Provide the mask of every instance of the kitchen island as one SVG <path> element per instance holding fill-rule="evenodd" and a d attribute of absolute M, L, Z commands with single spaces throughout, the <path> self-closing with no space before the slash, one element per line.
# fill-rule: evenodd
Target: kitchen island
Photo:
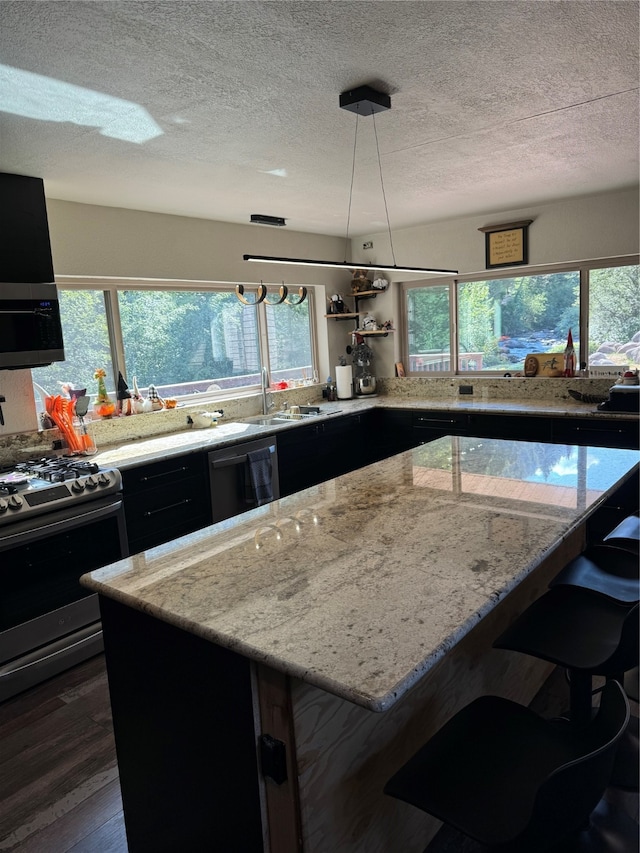
<path fill-rule="evenodd" d="M 440 824 L 415 810 L 382 795 L 383 783 L 434 730 L 476 695 L 492 692 L 527 703 L 550 671 L 547 664 L 490 647 L 494 637 L 545 588 L 550 578 L 583 547 L 586 520 L 637 471 L 639 454 L 635 451 L 447 436 L 89 574 L 82 581 L 100 595 L 126 826 L 131 853 L 183 850 L 378 853 L 422 851 Z"/>

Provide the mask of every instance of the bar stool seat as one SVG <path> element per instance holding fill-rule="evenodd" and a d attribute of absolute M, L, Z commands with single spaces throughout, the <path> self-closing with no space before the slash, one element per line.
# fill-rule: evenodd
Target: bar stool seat
<path fill-rule="evenodd" d="M 558 585 L 553 587 L 531 604 L 493 644 L 494 648 L 511 649 L 543 659 L 572 670 L 583 671 L 592 675 L 610 676 L 629 670 L 638 665 L 638 604 L 623 603 L 583 587 Z"/>
<path fill-rule="evenodd" d="M 575 586 L 593 590 L 621 602 L 634 603 L 640 601 L 640 559 L 631 552 L 616 546 L 593 546 L 569 562 L 549 584 L 550 588 L 561 585 Z"/>
<path fill-rule="evenodd" d="M 638 621 L 639 605 L 619 602 L 609 597 L 582 587 L 559 585 L 554 587 L 530 605 L 494 643 L 494 647 L 521 652 L 559 665 L 569 670 L 570 682 L 569 715 L 571 722 L 578 727 L 586 726 L 592 717 L 592 677 L 597 675 L 623 682 L 624 674 L 638 665 Z M 638 790 L 638 719 L 633 717 L 620 748 L 613 779 L 615 785 L 626 790 Z"/>
<path fill-rule="evenodd" d="M 637 515 L 630 515 L 617 525 L 603 540 L 604 544 L 623 548 L 637 555 L 640 554 L 640 517 Z"/>
<path fill-rule="evenodd" d="M 385 785 L 384 792 L 425 811 L 479 842 L 504 853 L 531 853 L 535 851 L 568 850 L 563 841 L 584 829 L 606 788 L 613 763 L 616 744 L 627 724 L 629 712 L 626 696 L 618 683 L 613 681 L 605 686 L 599 711 L 589 726 L 580 731 L 565 721 L 546 721 L 531 710 L 509 700 L 493 696 L 481 697 L 464 708 L 443 726 Z"/>

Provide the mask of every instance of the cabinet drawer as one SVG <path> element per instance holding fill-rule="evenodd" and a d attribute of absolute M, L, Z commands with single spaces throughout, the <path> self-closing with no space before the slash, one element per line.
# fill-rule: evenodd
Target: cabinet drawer
<path fill-rule="evenodd" d="M 446 435 L 466 435 L 468 431 L 468 422 L 469 418 L 467 414 L 437 411 L 422 411 L 413 413 L 412 426 L 420 441 L 429 441 L 439 436 Z"/>
<path fill-rule="evenodd" d="M 552 424 L 552 442 L 559 443 L 599 446 L 628 449 L 639 449 L 640 445 L 639 425 L 637 421 L 613 421 L 598 420 L 591 418 L 573 418 L 569 419 L 553 419 Z"/>
<path fill-rule="evenodd" d="M 205 453 L 198 453 L 173 458 L 123 471 L 123 495 L 129 550 L 131 554 L 150 548 L 199 529 L 211 523 L 211 511 Z"/>
<path fill-rule="evenodd" d="M 201 528 L 212 522 L 208 490 L 204 481 L 192 478 L 181 482 L 179 490 L 170 484 L 139 494 L 132 500 L 124 496 L 125 513 L 130 552 L 135 553 Z"/>
<path fill-rule="evenodd" d="M 471 414 L 469 418 L 469 434 L 476 437 L 499 438 L 514 440 L 541 441 L 551 441 L 551 426 L 548 418 L 513 415 Z"/>
<path fill-rule="evenodd" d="M 125 497 L 129 495 L 150 489 L 160 488 L 167 485 L 176 484 L 183 480 L 193 477 L 201 477 L 204 481 L 206 477 L 206 459 L 204 453 L 197 453 L 177 457 L 128 469 L 122 472 Z"/>

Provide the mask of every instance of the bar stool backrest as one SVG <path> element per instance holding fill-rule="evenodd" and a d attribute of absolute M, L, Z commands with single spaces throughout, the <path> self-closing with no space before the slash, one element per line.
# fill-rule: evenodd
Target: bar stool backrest
<path fill-rule="evenodd" d="M 589 816 L 602 797 L 609 781 L 614 763 L 617 742 L 624 732 L 629 720 L 629 706 L 625 693 L 618 682 L 610 681 L 605 686 L 602 693 L 599 711 L 589 726 L 581 732 L 575 732 L 577 757 L 553 771 L 541 786 L 538 792 L 529 824 L 519 844 L 521 851 L 545 849 L 545 844 L 576 832 L 586 825 Z"/>

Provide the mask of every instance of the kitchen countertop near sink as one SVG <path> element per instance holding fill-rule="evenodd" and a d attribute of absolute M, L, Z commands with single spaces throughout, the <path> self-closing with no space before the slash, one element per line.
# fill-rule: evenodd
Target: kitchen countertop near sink
<path fill-rule="evenodd" d="M 638 464 L 638 451 L 586 447 L 572 448 L 568 459 L 566 447 L 541 443 L 447 436 L 98 570 L 83 578 L 83 583 L 95 591 L 373 711 L 387 711 L 463 637 L 592 513 Z"/>
<path fill-rule="evenodd" d="M 572 401 L 551 401 L 511 400 L 485 401 L 477 399 L 431 399 L 415 397 L 409 398 L 390 396 L 363 397 L 322 404 L 320 415 L 301 419 L 263 425 L 254 422 L 258 416 L 230 422 L 221 420 L 217 426 L 203 429 L 189 428 L 153 438 L 125 442 L 100 449 L 93 458 L 100 465 L 127 468 L 155 461 L 179 454 L 219 448 L 245 440 L 322 421 L 327 419 L 366 411 L 375 407 L 412 410 L 447 411 L 469 413 L 485 413 L 509 415 L 526 415 L 542 417 L 591 417 L 595 419 L 611 419 L 638 420 L 638 415 L 631 413 L 613 413 L 597 411 L 595 405 Z M 322 412 L 323 405 L 331 414 Z"/>

